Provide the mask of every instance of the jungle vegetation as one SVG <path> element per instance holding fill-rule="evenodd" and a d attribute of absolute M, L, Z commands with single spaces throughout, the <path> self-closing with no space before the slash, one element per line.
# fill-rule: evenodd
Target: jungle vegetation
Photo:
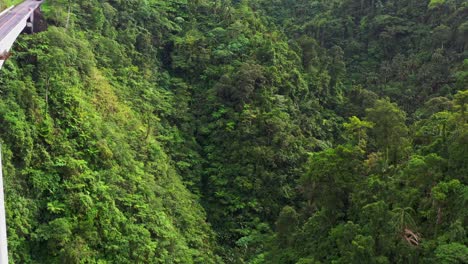
<path fill-rule="evenodd" d="M 34 35 L 22 35 L 0 74 L 0 140 L 2 144 L 10 261 L 16 263 L 248 263 L 252 264 L 383 263 L 468 263 L 467 230 L 468 206 L 468 2 L 464 0 L 81 0 L 77 1 L 47 0 L 42 9 L 49 28 Z"/>

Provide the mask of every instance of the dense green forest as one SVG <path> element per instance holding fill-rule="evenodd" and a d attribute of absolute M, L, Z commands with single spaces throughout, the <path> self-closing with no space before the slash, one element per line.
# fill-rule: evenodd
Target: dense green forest
<path fill-rule="evenodd" d="M 349 263 L 468 263 L 468 1 L 460 0 L 47 0 L 42 9 L 48 30 L 32 35 L 22 35 L 0 74 L 0 140 L 3 150 L 9 252 L 11 263 L 265 263 L 290 264 Z"/>

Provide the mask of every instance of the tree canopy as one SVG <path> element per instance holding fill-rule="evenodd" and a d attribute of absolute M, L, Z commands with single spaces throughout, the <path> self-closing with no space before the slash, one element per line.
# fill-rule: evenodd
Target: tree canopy
<path fill-rule="evenodd" d="M 468 254 L 466 230 L 467 223 L 468 139 L 468 23 L 466 19 L 468 4 L 463 0 L 243 0 L 187 1 L 183 0 L 83 1 L 48 0 L 42 7 L 47 29 L 40 33 L 21 36 L 0 74 L 0 141 L 3 147 L 9 255 L 12 263 L 262 263 L 295 264 L 318 263 L 466 263 Z"/>

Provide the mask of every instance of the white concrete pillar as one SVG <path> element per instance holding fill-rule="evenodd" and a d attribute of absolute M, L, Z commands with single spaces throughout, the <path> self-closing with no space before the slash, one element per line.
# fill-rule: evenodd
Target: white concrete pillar
<path fill-rule="evenodd" d="M 8 254 L 7 237 L 6 216 L 5 206 L 4 199 L 4 195 L 3 174 L 2 158 L 1 143 L 0 145 L 0 264 L 8 264 Z"/>

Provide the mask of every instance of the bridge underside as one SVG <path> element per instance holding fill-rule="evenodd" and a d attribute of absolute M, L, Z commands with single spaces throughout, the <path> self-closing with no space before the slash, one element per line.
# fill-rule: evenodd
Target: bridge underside
<path fill-rule="evenodd" d="M 27 33 L 34 33 L 34 19 L 36 11 L 40 9 L 38 5 L 37 8 L 33 9 L 29 8 L 29 10 L 23 16 L 18 19 L 16 23 L 9 31 L 6 35 L 2 36 L 0 34 L 0 69 L 2 68 L 5 61 L 9 56 L 9 53 L 14 43 L 20 34 L 24 32 Z M 6 27 L 9 25 L 5 25 Z"/>

